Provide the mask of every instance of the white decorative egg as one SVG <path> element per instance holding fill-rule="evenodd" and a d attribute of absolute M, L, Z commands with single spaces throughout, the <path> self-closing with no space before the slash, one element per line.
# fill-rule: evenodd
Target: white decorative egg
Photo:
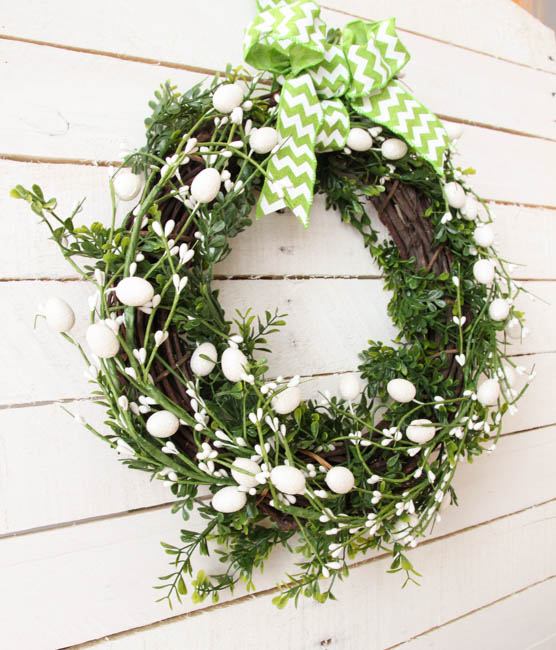
<path fill-rule="evenodd" d="M 118 299 L 122 304 L 129 306 L 138 307 L 146 305 L 154 297 L 154 290 L 149 281 L 139 277 L 131 276 L 121 280 L 116 287 L 115 292 Z"/>
<path fill-rule="evenodd" d="M 484 247 L 488 247 L 492 245 L 494 241 L 494 231 L 492 227 L 487 224 L 476 226 L 473 234 L 473 238 L 475 242 L 478 246 Z"/>
<path fill-rule="evenodd" d="M 354 127 L 349 132 L 347 139 L 347 145 L 351 150 L 360 152 L 367 151 L 373 146 L 373 139 L 367 130 L 358 127 Z"/>
<path fill-rule="evenodd" d="M 246 373 L 246 367 L 248 363 L 247 359 L 241 350 L 229 347 L 223 353 L 221 359 L 221 365 L 224 376 L 230 381 L 234 383 L 240 381 L 241 377 Z"/>
<path fill-rule="evenodd" d="M 475 262 L 473 266 L 473 274 L 475 279 L 478 283 L 486 285 L 490 284 L 493 280 L 495 275 L 495 267 L 494 262 L 488 259 L 480 259 Z"/>
<path fill-rule="evenodd" d="M 450 206 L 456 209 L 461 209 L 465 204 L 466 200 L 466 196 L 465 192 L 463 188 L 459 183 L 455 182 L 450 182 L 444 185 L 444 193 L 447 201 Z"/>
<path fill-rule="evenodd" d="M 241 457 L 237 457 L 234 461 L 231 468 L 231 474 L 235 481 L 240 485 L 249 488 L 257 487 L 258 483 L 255 476 L 261 472 L 260 466 L 255 462 L 247 458 Z"/>
<path fill-rule="evenodd" d="M 509 316 L 510 310 L 510 305 L 507 300 L 500 298 L 496 298 L 490 303 L 488 311 L 490 318 L 495 321 L 501 321 L 505 320 Z"/>
<path fill-rule="evenodd" d="M 86 334 L 86 340 L 88 345 L 93 353 L 100 358 L 109 358 L 113 357 L 118 353 L 120 346 L 118 339 L 113 330 L 104 323 L 100 322 L 89 325 Z"/>
<path fill-rule="evenodd" d="M 190 192 L 193 198 L 200 203 L 208 203 L 215 199 L 220 190 L 221 184 L 221 177 L 219 172 L 214 168 L 205 168 L 196 175 L 191 184 Z"/>
<path fill-rule="evenodd" d="M 247 495 L 234 486 L 226 486 L 217 491 L 213 496 L 211 502 L 212 507 L 217 511 L 223 513 L 232 513 L 241 510 L 247 503 Z"/>
<path fill-rule="evenodd" d="M 46 321 L 49 327 L 56 332 L 68 332 L 73 326 L 75 322 L 75 315 L 69 304 L 65 301 L 56 297 L 52 297 L 47 300 L 44 309 Z"/>
<path fill-rule="evenodd" d="M 484 406 L 491 406 L 496 405 L 500 394 L 500 389 L 498 381 L 494 379 L 487 379 L 477 388 L 477 401 Z"/>
<path fill-rule="evenodd" d="M 406 143 L 399 139 L 395 138 L 391 138 L 384 141 L 381 146 L 381 151 L 384 158 L 391 160 L 398 160 L 402 158 L 406 155 L 408 151 L 408 147 Z"/>
<path fill-rule="evenodd" d="M 407 380 L 402 378 L 396 378 L 389 381 L 387 385 L 387 391 L 390 397 L 394 400 L 401 403 L 406 403 L 411 401 L 415 398 L 416 390 L 414 384 Z"/>
<path fill-rule="evenodd" d="M 241 86 L 235 83 L 227 83 L 219 86 L 214 93 L 213 98 L 213 107 L 219 112 L 228 114 L 232 112 L 235 108 L 239 107 L 243 101 L 244 97 L 244 92 Z"/>
<path fill-rule="evenodd" d="M 190 363 L 191 370 L 195 375 L 203 377 L 208 375 L 214 368 L 217 361 L 217 351 L 214 345 L 209 342 L 205 342 L 198 345 L 194 351 L 191 358 Z"/>
<path fill-rule="evenodd" d="M 453 141 L 458 140 L 462 136 L 464 129 L 462 124 L 450 122 L 443 122 L 443 125 L 450 140 Z"/>
<path fill-rule="evenodd" d="M 469 221 L 473 221 L 477 218 L 478 210 L 478 202 L 473 195 L 467 194 L 466 197 L 464 206 L 460 209 L 460 213 L 465 220 Z"/>
<path fill-rule="evenodd" d="M 261 128 L 254 130 L 250 135 L 249 143 L 252 150 L 258 154 L 265 154 L 270 152 L 278 143 L 278 134 L 277 130 L 271 127 L 261 127 Z"/>
<path fill-rule="evenodd" d="M 179 420 L 174 414 L 166 410 L 162 410 L 152 413 L 147 420 L 146 425 L 147 431 L 153 436 L 159 438 L 168 438 L 175 434 L 178 430 L 180 425 Z"/>
<path fill-rule="evenodd" d="M 360 395 L 362 388 L 359 376 L 350 374 L 348 375 L 343 375 L 340 380 L 339 385 L 339 391 L 341 396 L 344 400 L 351 401 L 355 400 Z"/>
<path fill-rule="evenodd" d="M 301 402 L 301 392 L 298 386 L 291 386 L 275 394 L 271 401 L 271 405 L 277 414 L 285 415 L 291 413 L 298 407 Z"/>
<path fill-rule="evenodd" d="M 406 435 L 409 440 L 417 444 L 424 444 L 432 440 L 436 432 L 436 428 L 433 426 L 431 421 L 427 419 L 417 419 L 412 421 L 411 421 L 406 430 Z"/>
<path fill-rule="evenodd" d="M 305 476 L 299 469 L 286 465 L 280 465 L 272 468 L 270 475 L 270 479 L 272 483 L 280 492 L 292 495 L 305 493 Z"/>
<path fill-rule="evenodd" d="M 131 170 L 124 168 L 118 171 L 113 178 L 114 191 L 118 198 L 124 201 L 129 201 L 134 199 L 138 195 L 142 188 L 143 184 L 143 179 L 141 175 L 134 174 Z"/>
<path fill-rule="evenodd" d="M 336 466 L 328 470 L 324 480 L 332 492 L 339 494 L 346 494 L 352 490 L 355 484 L 355 479 L 353 473 L 346 467 L 340 466 Z"/>

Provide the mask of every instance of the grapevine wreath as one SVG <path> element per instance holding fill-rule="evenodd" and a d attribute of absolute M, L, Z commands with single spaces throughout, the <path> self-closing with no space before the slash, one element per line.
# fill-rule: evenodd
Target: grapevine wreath
<path fill-rule="evenodd" d="M 433 526 L 443 502 L 457 500 L 451 484 L 459 460 L 469 460 L 494 447 L 503 415 L 522 394 L 514 389 L 515 365 L 507 356 L 509 339 L 522 336 L 523 316 L 513 305 L 520 290 L 511 280 L 505 263 L 495 254 L 489 208 L 466 184 L 467 171 L 455 168 L 447 128 L 411 95 L 398 76 L 410 57 L 397 37 L 393 20 L 372 23 L 354 20 L 341 30 L 327 30 L 313 1 L 259 1 L 259 12 L 247 31 L 244 57 L 257 74 L 232 69 L 181 94 L 167 83 L 157 92 L 146 126 L 146 146 L 127 156 L 109 179 L 113 211 L 108 225 L 75 226 L 76 209 L 67 219 L 57 215 L 55 199 L 47 200 L 38 186 L 13 190 L 42 218 L 62 252 L 79 274 L 96 285 L 84 347 L 68 333 L 76 320 L 70 306 L 59 298 L 50 299 L 43 310 L 47 323 L 78 347 L 87 365 L 96 400 L 107 408 L 107 434 L 85 426 L 121 453 L 125 464 L 168 482 L 175 497 L 173 509 L 186 519 L 195 506 L 206 523 L 201 531 L 181 530 L 181 546 L 162 544 L 172 559 L 172 570 L 158 586 L 169 603 L 192 590 L 195 601 L 244 583 L 251 589 L 254 570 L 260 568 L 276 545 L 304 556 L 285 578 L 275 601 L 280 607 L 304 594 L 322 602 L 331 597 L 334 582 L 348 574 L 348 560 L 371 549 L 392 551 L 391 571 L 417 575 L 405 553 Z M 288 208 L 307 225 L 314 192 L 324 194 L 328 207 L 359 231 L 393 296 L 387 310 L 400 335 L 390 344 L 372 341 L 362 353 L 359 374 L 341 376 L 338 396 L 321 395 L 318 401 L 303 401 L 299 377 L 268 377 L 268 336 L 286 324 L 281 313 L 238 313 L 230 323 L 212 286 L 214 268 L 230 251 L 230 239 L 250 226 L 253 209 L 259 215 Z M 192 555 L 218 552 L 223 570 L 215 576 L 193 571 Z M 115 209 L 127 201 L 127 216 L 118 224 Z M 373 222 L 378 218 L 390 235 L 380 239 Z"/>

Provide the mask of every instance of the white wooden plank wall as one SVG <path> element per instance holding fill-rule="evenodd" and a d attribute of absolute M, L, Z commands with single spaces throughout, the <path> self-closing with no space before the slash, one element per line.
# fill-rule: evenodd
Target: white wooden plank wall
<path fill-rule="evenodd" d="M 110 650 L 202 650 L 259 648 L 293 650 L 310 648 L 434 650 L 556 648 L 555 596 L 556 484 L 553 459 L 556 455 L 556 334 L 553 325 L 556 315 L 556 189 L 554 163 L 556 156 L 556 50 L 553 33 L 509 0 L 326 0 L 325 20 L 338 27 L 357 16 L 378 20 L 394 14 L 413 57 L 405 78 L 416 94 L 442 117 L 468 125 L 459 146 L 462 162 L 478 169 L 474 187 L 491 201 L 496 215 L 498 245 L 518 265 L 514 273 L 538 299 L 523 299 L 533 333 L 513 350 L 520 363 L 536 369 L 537 377 L 516 415 L 509 417 L 496 453 L 460 470 L 457 480 L 461 508 L 448 510 L 433 537 L 414 550 L 413 559 L 423 575 L 423 586 L 400 590 L 399 578 L 386 575 L 387 559 L 377 554 L 358 563 L 338 592 L 339 601 L 321 606 L 308 602 L 278 613 L 271 604 L 273 585 L 291 560 L 275 555 L 252 597 L 239 592 L 219 606 L 184 606 L 172 612 L 154 602 L 153 579 L 166 570 L 159 540 L 174 541 L 179 521 L 167 511 L 171 496 L 166 488 L 122 467 L 112 452 L 54 406 L 57 401 L 101 426 L 102 412 L 90 402 L 79 358 L 44 328 L 32 329 L 35 306 L 53 293 L 84 307 L 89 289 L 75 277 L 24 205 L 6 198 L 13 184 L 37 182 L 67 210 L 85 194 L 89 197 L 81 217 L 86 222 L 107 218 L 106 163 L 117 159 L 121 144 L 141 145 L 147 101 L 158 84 L 170 77 L 184 89 L 207 72 L 241 60 L 241 32 L 254 12 L 255 0 L 167 0 L 159 17 L 152 3 L 105 0 L 87 3 L 29 0 L 4 5 L 0 22 L 0 193 L 3 234 L 0 261 L 0 302 L 4 307 L 0 330 L 0 620 L 3 647 L 34 650 L 93 645 Z M 378 269 L 367 256 L 357 235 L 317 202 L 308 234 L 289 216 L 268 217 L 237 238 L 231 256 L 219 267 L 219 281 L 225 307 L 279 307 L 289 313 L 289 326 L 274 342 L 273 372 L 305 374 L 305 393 L 336 386 L 338 373 L 352 372 L 367 338 L 391 336 Z"/>

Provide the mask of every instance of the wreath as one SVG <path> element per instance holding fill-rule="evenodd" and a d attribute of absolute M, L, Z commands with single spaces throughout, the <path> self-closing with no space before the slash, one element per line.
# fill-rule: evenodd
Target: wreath
<path fill-rule="evenodd" d="M 246 34 L 246 62 L 264 72 L 249 77 L 245 69 L 232 69 L 181 94 L 167 82 L 155 94 L 144 147 L 128 155 L 110 180 L 113 211 L 107 225 L 75 226 L 76 209 L 68 218 L 57 215 L 55 199 L 46 199 L 39 186 L 14 188 L 13 195 L 28 201 L 77 273 L 96 285 L 84 347 L 69 333 L 75 321 L 73 309 L 60 298 L 51 298 L 43 309 L 47 324 L 77 346 L 86 362 L 95 397 L 106 409 L 107 433 L 86 427 L 118 451 L 126 465 L 166 481 L 176 499 L 172 509 L 186 519 L 195 506 L 206 523 L 204 530 L 181 530 L 181 545 L 163 544 L 173 567 L 157 587 L 170 605 L 191 590 L 196 602 L 232 589 L 238 582 L 253 587 L 253 576 L 277 545 L 303 556 L 294 573 L 288 573 L 274 602 L 279 606 L 305 595 L 322 602 L 331 597 L 334 583 L 348 574 L 348 560 L 373 548 L 392 552 L 391 570 L 414 580 L 417 574 L 406 554 L 432 527 L 444 502 L 457 502 L 451 483 L 458 464 L 492 449 L 501 429 L 502 414 L 522 395 L 513 388 L 516 372 L 506 348 L 510 338 L 520 338 L 524 316 L 513 307 L 519 289 L 492 247 L 494 237 L 488 205 L 471 191 L 465 179 L 472 171 L 455 168 L 446 127 L 411 95 L 397 76 L 410 57 L 396 36 L 394 21 L 349 23 L 343 31 L 325 29 L 315 3 L 266 0 Z M 257 216 L 288 208 L 307 225 L 314 191 L 326 196 L 326 205 L 357 230 L 383 274 L 385 287 L 393 294 L 387 310 L 400 335 L 390 344 L 372 341 L 362 353 L 358 373 L 341 376 L 337 397 L 326 393 L 316 401 L 302 399 L 303 368 L 293 368 L 291 377 L 268 377 L 268 337 L 286 324 L 279 312 L 256 316 L 250 309 L 229 321 L 212 286 L 214 267 L 230 251 L 230 239 L 250 226 L 254 208 Z M 192 555 L 210 553 L 216 543 L 223 569 L 219 574 L 194 573 Z M 127 217 L 118 224 L 115 208 L 128 201 Z M 385 225 L 390 237 L 380 238 L 374 219 Z"/>

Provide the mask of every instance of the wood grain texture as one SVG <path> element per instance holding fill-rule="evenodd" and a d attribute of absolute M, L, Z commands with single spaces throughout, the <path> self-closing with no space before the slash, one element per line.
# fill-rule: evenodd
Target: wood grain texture
<path fill-rule="evenodd" d="M 3 153 L 97 160 L 117 160 L 123 143 L 133 148 L 142 145 L 144 138 L 143 120 L 149 111 L 147 104 L 160 84 L 170 78 L 184 90 L 203 79 L 205 75 L 179 70 L 169 70 L 139 63 L 2 40 L 0 44 L 0 58 L 3 62 L 4 79 L 11 89 L 0 97 L 0 137 Z M 12 103 L 11 97 L 18 97 L 18 103 Z"/>
<path fill-rule="evenodd" d="M 226 11 L 226 21 L 213 20 L 226 9 L 221 0 L 215 0 L 186 6 L 173 0 L 167 4 L 167 16 L 174 16 L 164 27 L 164 38 L 160 38 L 161 24 L 153 20 L 147 7 L 139 5 L 129 30 L 122 34 L 121 23 L 130 21 L 124 3 L 116 4 L 103 0 L 81 10 L 67 0 L 57 0 L 52 11 L 37 20 L 36 1 L 10 8 L 3 24 L 5 33 L 14 36 L 175 64 L 187 65 L 207 69 L 223 70 L 228 63 L 238 64 L 243 60 L 241 46 L 244 29 L 255 14 L 255 0 L 240 0 L 234 3 L 234 12 Z M 438 113 L 467 120 L 471 119 L 499 127 L 513 128 L 538 135 L 554 137 L 556 130 L 550 111 L 553 74 L 521 66 L 509 65 L 504 61 L 414 34 L 400 32 L 400 36 L 411 53 L 412 61 L 405 69 L 407 84 L 420 89 L 419 99 Z M 354 18 L 346 12 L 345 2 L 335 6 L 341 11 L 322 10 L 322 17 L 330 27 L 341 27 Z M 394 7 L 375 7 L 374 3 L 360 10 L 370 19 L 394 16 Z M 183 24 L 186 18 L 202 28 L 190 30 L 185 39 Z M 206 47 L 207 31 L 203 25 L 210 25 L 210 41 L 219 43 L 218 47 Z M 534 23 L 538 36 L 545 36 L 546 30 Z M 468 7 L 461 18 L 468 23 L 470 16 Z M 74 24 L 78 29 L 67 29 Z M 405 13 L 409 13 L 406 0 Z"/>
<path fill-rule="evenodd" d="M 52 4 L 49 12 L 43 12 L 40 0 L 29 1 L 6 7 L 0 29 L 2 34 L 165 61 L 180 61 L 192 65 L 218 67 L 224 58 L 223 47 L 228 58 L 225 62 L 241 60 L 241 32 L 253 15 L 255 6 L 253 0 L 234 0 L 234 11 L 228 11 L 226 0 L 212 0 L 184 5 L 177 0 L 167 0 L 166 5 L 171 20 L 165 22 L 153 21 L 149 6 L 136 2 L 132 21 L 125 5 L 104 0 L 78 8 L 68 0 L 58 0 Z M 420 0 L 417 10 L 415 0 L 374 0 L 372 4 L 362 0 L 329 0 L 324 4 L 327 8 L 378 21 L 395 15 L 399 30 L 412 32 L 528 66 L 556 72 L 556 45 L 553 32 L 539 21 L 507 0 L 467 0 L 453 4 L 447 13 L 438 10 L 437 0 Z M 210 23 L 211 35 L 210 46 L 198 51 L 191 44 L 197 36 L 194 26 Z M 226 21 L 214 20 L 223 11 Z"/>
<path fill-rule="evenodd" d="M 392 647 L 402 650 L 466 650 L 470 648 L 481 648 L 487 642 L 489 650 L 521 650 L 525 649 L 548 650 L 556 646 L 556 636 L 553 623 L 553 605 L 556 598 L 556 577 L 553 577 L 512 594 L 462 617 L 423 634 L 414 639 Z M 499 634 L 502 629 L 504 634 Z"/>
<path fill-rule="evenodd" d="M 377 558 L 353 570 L 349 580 L 338 585 L 338 600 L 319 607 L 308 601 L 300 602 L 298 609 L 288 609 L 278 616 L 270 603 L 274 593 L 243 599 L 232 607 L 216 608 L 200 616 L 184 617 L 128 635 L 100 640 L 95 646 L 113 650 L 134 650 L 142 644 L 150 650 L 165 650 L 175 647 L 186 640 L 191 650 L 225 646 L 231 650 L 256 647 L 262 643 L 271 650 L 319 648 L 323 641 L 344 650 L 381 650 L 410 638 L 419 632 L 441 624 L 530 584 L 552 576 L 556 568 L 553 554 L 546 551 L 555 527 L 556 503 L 551 503 L 494 521 L 485 526 L 473 527 L 460 534 L 423 543 L 412 554 L 412 559 L 425 575 L 420 587 L 412 586 L 401 591 L 399 578 L 384 573 L 389 564 L 387 558 Z M 264 631 L 255 621 L 265 620 Z M 133 617 L 133 611 L 127 611 L 128 618 Z M 66 639 L 72 631 L 65 631 Z"/>
<path fill-rule="evenodd" d="M 0 133 L 3 153 L 66 158 L 84 158 L 94 160 L 116 160 L 123 140 L 135 147 L 143 143 L 142 121 L 148 112 L 147 103 L 160 83 L 170 78 L 184 90 L 205 77 L 200 74 L 184 70 L 163 68 L 138 62 L 0 39 L 0 55 L 4 63 L 6 91 L 0 102 Z M 439 114 L 482 124 L 541 135 L 555 135 L 552 114 L 551 76 L 516 66 L 514 70 L 508 70 L 513 64 L 498 62 L 488 57 L 471 65 L 469 72 L 463 67 L 459 80 L 438 83 L 439 67 L 448 55 L 438 57 L 435 47 L 435 53 L 422 53 L 420 64 L 413 62 L 413 78 L 408 74 L 407 81 L 423 101 Z M 479 83 L 473 79 L 494 63 L 502 69 L 488 71 L 488 81 Z M 533 100 L 525 105 L 521 87 L 524 83 Z M 542 75 L 543 79 L 512 80 L 522 75 Z M 542 150 L 542 146 L 556 143 L 540 141 L 531 147 Z M 432 77 L 423 79 L 424 70 L 433 69 Z M 13 106 L 10 96 L 19 96 L 20 102 Z M 474 147 L 477 156 L 482 148 Z M 496 79 L 500 79 L 500 87 L 496 87 Z M 453 50 L 461 57 L 461 51 Z"/>
<path fill-rule="evenodd" d="M 228 319 L 233 320 L 238 309 L 242 312 L 251 307 L 258 315 L 267 310 L 287 314 L 287 325 L 271 337 L 272 355 L 268 356 L 271 376 L 318 375 L 356 370 L 358 363 L 358 355 L 371 339 L 390 342 L 397 332 L 385 314 L 389 297 L 380 279 L 332 279 L 222 280 L 214 283 Z M 0 365 L 12 371 L 0 375 L 0 405 L 22 405 L 39 402 L 82 398 L 89 395 L 90 389 L 79 352 L 61 337 L 50 331 L 44 320 L 39 319 L 33 329 L 34 316 L 50 296 L 64 298 L 74 309 L 78 317 L 72 333 L 82 343 L 88 322 L 87 297 L 92 294 L 91 286 L 84 282 L 30 281 L 0 282 L 0 302 L 11 305 L 0 325 L 0 334 L 4 343 L 0 349 Z M 526 305 L 531 334 L 522 341 L 516 341 L 509 349 L 511 354 L 545 353 L 556 350 L 556 334 L 553 327 L 556 306 L 549 302 L 554 290 L 554 282 L 524 282 L 525 287 L 540 298 L 531 303 L 528 297 L 519 298 L 518 305 Z"/>
<path fill-rule="evenodd" d="M 160 481 L 151 481 L 148 474 L 129 470 L 119 462 L 119 455 L 102 441 L 95 437 L 78 422 L 73 420 L 55 404 L 0 410 L 0 491 L 2 495 L 0 510 L 0 536 L 37 528 L 68 523 L 89 518 L 95 518 L 171 502 L 174 498 L 169 489 Z M 90 402 L 78 402 L 63 405 L 71 412 L 82 417 L 98 430 L 103 430 L 104 413 L 100 407 Z"/>
<path fill-rule="evenodd" d="M 49 238 L 48 231 L 29 210 L 26 202 L 5 198 L 17 183 L 27 186 L 38 182 L 49 197 L 54 195 L 58 200 L 58 210 L 61 215 L 68 215 L 81 199 L 87 198 L 75 223 L 89 224 L 96 220 L 108 224 L 111 210 L 108 189 L 109 171 L 104 167 L 64 164 L 37 164 L 0 160 L 0 197 L 4 198 L 5 239 L 11 242 L 0 257 L 0 279 L 31 279 L 35 278 L 74 279 L 78 276 L 60 255 L 57 247 Z M 362 244 L 361 238 L 353 228 L 341 222 L 336 213 L 325 210 L 323 197 L 317 196 L 314 204 L 310 231 L 306 231 L 299 222 L 288 214 L 274 214 L 254 223 L 250 228 L 233 240 L 231 255 L 215 269 L 218 275 L 231 276 L 246 275 L 359 276 L 378 275 L 379 271 Z M 552 252 L 552 242 L 556 235 L 556 211 L 528 208 L 517 205 L 493 205 L 498 248 L 507 259 L 519 265 L 514 276 L 526 279 L 556 279 L 556 259 Z M 120 214 L 129 208 L 124 202 L 120 207 Z M 380 223 L 375 219 L 377 230 L 384 232 Z"/>

